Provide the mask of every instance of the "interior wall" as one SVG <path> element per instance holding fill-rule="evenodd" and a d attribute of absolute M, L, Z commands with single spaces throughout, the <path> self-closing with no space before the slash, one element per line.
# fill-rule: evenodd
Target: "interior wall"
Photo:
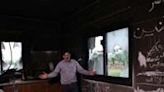
<path fill-rule="evenodd" d="M 0 41 L 18 41 L 22 42 L 23 47 L 22 54 L 23 67 L 23 71 L 22 71 L 25 76 L 25 79 L 38 79 L 38 73 L 40 73 L 44 68 L 39 66 L 45 66 L 46 70 L 48 69 L 48 63 L 51 61 L 45 60 L 49 57 L 45 55 L 45 57 L 41 55 L 39 56 L 41 57 L 36 60 L 32 60 L 34 57 L 31 52 L 39 51 L 43 52 L 44 51 L 49 51 L 56 52 L 53 59 L 57 59 L 61 57 L 58 56 L 62 47 L 61 48 L 60 43 L 61 43 L 59 33 L 59 26 L 60 24 L 53 21 L 38 19 L 34 19 L 21 17 L 11 16 L 0 15 Z M 54 64 L 55 66 L 57 61 L 55 61 Z M 30 78 L 27 78 L 27 76 L 30 76 Z M 41 52 L 40 54 L 42 54 Z"/>
<path fill-rule="evenodd" d="M 131 40 L 133 44 L 132 45 L 131 54 L 132 52 L 131 58 L 132 56 L 133 70 L 133 82 L 132 86 L 124 86 L 124 88 L 120 87 L 119 84 L 115 84 L 107 82 L 109 89 L 112 88 L 107 92 L 122 92 L 124 89 L 124 92 L 163 92 L 164 88 L 163 83 L 164 85 L 163 78 L 164 80 L 163 73 L 164 73 L 163 62 L 163 38 L 164 24 L 163 26 L 164 18 L 164 13 L 162 12 L 164 4 L 164 2 L 162 1 L 150 0 L 152 1 L 144 0 L 140 0 L 129 2 L 128 0 L 124 2 L 125 1 L 121 1 L 117 0 L 114 4 L 110 5 L 110 1 L 99 2 L 95 4 L 94 4 L 89 8 L 79 14 L 77 14 L 71 22 L 71 24 L 69 21 L 69 27 L 73 32 L 76 36 L 78 33 L 84 35 L 79 39 L 82 39 L 86 37 L 86 35 L 92 35 L 101 33 L 106 32 L 108 28 L 112 28 L 115 26 L 117 27 L 121 25 L 128 24 L 132 29 L 130 30 L 131 36 L 133 40 Z M 83 92 L 88 92 L 87 90 L 93 90 L 89 92 L 103 92 L 97 90 L 100 81 L 96 81 L 83 79 L 82 82 Z M 70 44 L 70 47 L 74 50 L 78 48 L 79 48 L 80 53 L 83 53 L 84 54 L 86 50 L 83 50 L 85 46 L 81 48 L 81 41 L 79 40 L 76 45 L 74 44 Z M 76 39 L 77 35 L 76 37 L 73 37 L 73 39 Z M 79 53 L 79 52 L 78 52 L 74 51 L 74 53 Z M 109 9 L 107 8 L 110 7 Z M 104 88 L 103 86 L 102 89 Z"/>
<path fill-rule="evenodd" d="M 137 92 L 141 92 L 141 91 L 145 92 L 149 91 L 150 92 L 162 92 L 164 89 L 163 83 L 164 85 L 163 75 L 164 71 L 162 70 L 164 69 L 163 64 L 163 40 L 162 42 L 163 37 L 162 37 L 164 29 L 163 30 L 164 26 L 163 24 L 164 20 L 163 16 L 164 14 L 162 11 L 164 9 L 163 6 L 163 1 L 158 3 L 157 5 L 156 1 L 145 1 L 143 4 L 142 1 L 138 1 L 134 6 L 132 13 L 133 13 L 136 15 L 132 18 L 134 19 L 133 25 L 132 23 L 133 29 L 134 46 L 135 50 L 133 52 L 134 72 L 134 91 Z"/>

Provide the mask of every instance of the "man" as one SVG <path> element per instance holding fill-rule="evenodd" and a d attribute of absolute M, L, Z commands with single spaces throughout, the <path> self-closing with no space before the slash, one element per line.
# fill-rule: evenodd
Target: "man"
<path fill-rule="evenodd" d="M 81 74 L 88 75 L 92 76 L 95 75 L 95 71 L 88 71 L 82 68 L 78 62 L 76 60 L 72 59 L 71 58 L 71 54 L 69 52 L 65 52 L 63 56 L 63 60 L 60 61 L 57 65 L 55 69 L 55 70 L 48 74 L 44 72 L 43 74 L 39 75 L 39 78 L 44 79 L 55 77 L 58 75 L 59 72 L 61 77 L 60 81 L 62 86 L 62 92 L 78 92 L 78 87 L 76 82 L 77 82 L 76 72 L 79 72 Z"/>

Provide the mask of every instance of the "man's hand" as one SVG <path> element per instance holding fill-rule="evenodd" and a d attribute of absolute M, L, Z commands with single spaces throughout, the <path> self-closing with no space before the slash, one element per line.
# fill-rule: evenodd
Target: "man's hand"
<path fill-rule="evenodd" d="M 43 79 L 47 79 L 48 78 L 48 74 L 44 72 L 42 73 L 44 74 L 40 74 L 39 77 L 39 78 Z"/>
<path fill-rule="evenodd" d="M 91 76 L 92 76 L 96 75 L 96 71 L 90 70 L 92 71 L 89 71 Z"/>

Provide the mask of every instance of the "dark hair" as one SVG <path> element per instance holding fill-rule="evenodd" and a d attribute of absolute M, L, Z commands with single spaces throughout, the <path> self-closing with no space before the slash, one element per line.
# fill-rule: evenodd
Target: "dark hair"
<path fill-rule="evenodd" d="M 63 52 L 63 56 L 66 52 L 67 53 L 71 55 L 71 52 L 67 51 Z"/>

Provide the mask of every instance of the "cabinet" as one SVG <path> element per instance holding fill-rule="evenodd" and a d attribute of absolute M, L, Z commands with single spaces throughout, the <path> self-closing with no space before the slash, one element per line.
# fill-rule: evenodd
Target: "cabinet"
<path fill-rule="evenodd" d="M 61 87 L 60 83 L 49 84 L 47 81 L 43 81 L 41 80 L 39 81 L 24 81 L 16 82 L 16 86 L 15 87 L 18 91 L 19 92 L 61 92 Z M 3 85 L 3 88 L 4 92 L 12 92 L 13 90 L 13 85 L 10 83 Z"/>

